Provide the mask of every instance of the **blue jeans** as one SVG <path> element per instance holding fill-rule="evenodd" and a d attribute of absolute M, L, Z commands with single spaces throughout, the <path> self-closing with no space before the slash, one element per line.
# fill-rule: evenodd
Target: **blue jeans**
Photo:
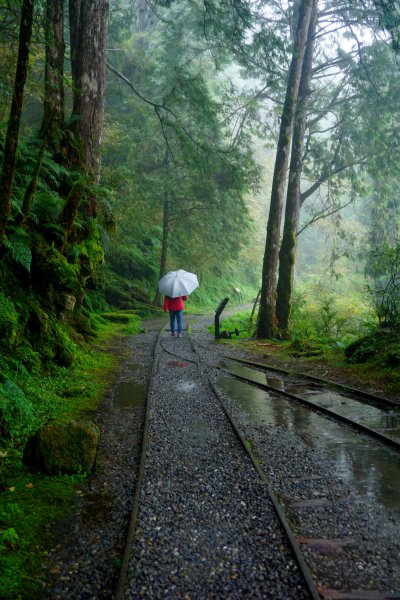
<path fill-rule="evenodd" d="M 170 321 L 171 333 L 174 333 L 175 329 L 175 319 L 176 317 L 177 324 L 177 328 L 178 334 L 182 334 L 182 320 L 183 310 L 179 310 L 177 311 L 169 311 L 170 317 Z"/>

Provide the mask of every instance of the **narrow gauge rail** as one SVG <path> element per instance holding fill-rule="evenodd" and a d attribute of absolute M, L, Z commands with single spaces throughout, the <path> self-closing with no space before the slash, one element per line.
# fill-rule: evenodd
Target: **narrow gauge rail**
<path fill-rule="evenodd" d="M 256 471 L 265 485 L 279 520 L 285 532 L 309 592 L 312 600 L 320 600 L 321 597 L 317 589 L 315 582 L 309 569 L 299 545 L 286 517 L 284 511 L 270 485 L 267 477 L 258 459 L 247 442 L 238 424 L 229 411 L 220 393 L 215 385 L 205 371 L 204 372 L 209 384 L 213 390 L 221 405 L 235 433 L 238 437 L 245 451 L 248 455 Z M 193 350 L 199 358 L 199 362 L 202 362 L 190 335 L 188 336 Z"/>
<path fill-rule="evenodd" d="M 154 373 L 157 369 L 158 361 L 156 357 L 156 350 L 160 343 L 160 337 L 167 325 L 163 324 L 155 338 L 154 344 L 152 349 L 153 365 L 146 392 L 145 413 L 140 460 L 137 479 L 133 501 L 132 509 L 128 525 L 127 534 L 118 577 L 114 599 L 119 600 L 123 598 L 124 594 L 124 588 L 127 576 L 130 555 L 132 547 L 139 508 L 140 495 L 144 476 L 145 464 L 145 457 L 148 437 L 148 433 L 150 413 L 150 398 L 152 390 Z"/>
<path fill-rule="evenodd" d="M 304 556 L 285 516 L 284 511 L 272 489 L 264 472 L 258 460 L 246 441 L 236 422 L 228 410 L 218 390 L 208 375 L 205 369 L 202 369 L 202 362 L 189 333 L 187 338 L 194 353 L 197 358 L 195 361 L 175 351 L 172 351 L 163 344 L 160 338 L 166 326 L 165 324 L 160 330 L 153 348 L 154 363 L 146 395 L 146 410 L 141 455 L 138 478 L 133 501 L 133 506 L 128 528 L 125 547 L 122 559 L 114 600 L 120 600 L 124 598 L 124 593 L 127 580 L 129 562 L 132 554 L 135 532 L 139 511 L 140 496 L 144 478 L 150 416 L 150 397 L 152 392 L 154 376 L 157 370 L 159 360 L 156 349 L 161 347 L 163 351 L 186 362 L 197 364 L 201 374 L 205 379 L 219 401 L 235 434 L 240 441 L 243 449 L 250 459 L 262 482 L 265 486 L 279 521 L 287 538 L 288 544 L 292 551 L 298 566 L 299 571 L 304 581 L 306 589 L 313 600 L 320 600 L 321 596 L 305 560 Z"/>
<path fill-rule="evenodd" d="M 240 380 L 264 390 L 277 393 L 287 398 L 303 404 L 313 409 L 328 415 L 334 419 L 341 421 L 400 451 L 400 440 L 389 436 L 369 426 L 362 422 L 362 416 L 357 420 L 324 405 L 316 399 L 311 400 L 301 395 L 292 393 L 288 391 L 261 381 L 257 376 L 259 373 L 266 374 L 270 371 L 279 371 L 289 376 L 300 376 L 304 379 L 308 379 L 305 375 L 272 368 L 255 363 L 251 361 L 226 357 L 226 360 L 246 365 L 246 371 L 247 375 L 236 372 L 229 369 L 229 365 L 218 365 L 221 370 Z M 347 408 L 353 404 L 356 408 L 360 403 L 360 397 L 368 401 L 369 405 L 374 407 L 375 413 L 381 411 L 381 415 L 384 419 L 386 413 L 384 409 L 390 408 L 397 412 L 398 426 L 400 430 L 400 410 L 398 404 L 387 399 L 361 392 L 359 394 L 353 387 L 350 394 L 348 386 L 338 386 L 346 396 Z M 328 389 L 331 384 L 325 380 L 310 377 L 309 379 L 320 383 L 323 388 Z M 366 403 L 362 403 L 364 407 Z"/>
<path fill-rule="evenodd" d="M 226 355 L 224 358 L 265 371 L 273 371 L 293 377 L 297 377 L 323 384 L 332 388 L 336 388 L 363 398 L 382 405 L 387 405 L 388 407 L 399 406 L 399 403 L 397 403 L 392 400 L 353 387 L 348 385 L 339 383 L 334 381 L 312 375 L 299 372 L 272 365 L 246 359 L 241 359 Z"/>

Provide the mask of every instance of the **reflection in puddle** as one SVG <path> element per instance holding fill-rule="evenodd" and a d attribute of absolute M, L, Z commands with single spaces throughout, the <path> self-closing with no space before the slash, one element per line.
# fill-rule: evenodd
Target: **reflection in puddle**
<path fill-rule="evenodd" d="M 145 386 L 131 381 L 121 381 L 116 387 L 113 394 L 113 403 L 114 407 L 124 410 L 133 410 L 139 407 L 143 404 L 145 397 Z"/>
<path fill-rule="evenodd" d="M 240 365 L 232 361 L 225 361 L 222 366 L 234 374 L 247 378 L 257 383 L 267 384 L 272 387 L 304 398 L 320 406 L 331 410 L 338 414 L 353 420 L 372 429 L 379 431 L 396 440 L 400 440 L 400 407 L 386 407 L 350 397 L 343 392 L 325 388 L 317 384 L 294 377 L 271 375 L 270 372 L 266 372 Z"/>
<path fill-rule="evenodd" d="M 180 381 L 175 385 L 175 389 L 180 392 L 188 393 L 192 391 L 196 386 L 197 384 L 194 382 Z"/>
<path fill-rule="evenodd" d="M 368 496 L 400 514 L 400 462 L 398 453 L 373 441 L 356 434 L 294 402 L 285 399 L 281 396 L 274 395 L 242 382 L 228 378 L 222 378 L 217 385 L 233 400 L 248 417 L 258 424 L 262 424 L 283 427 L 288 430 L 295 430 L 308 446 L 318 450 L 323 448 L 332 462 L 337 475 L 352 484 L 360 493 Z"/>

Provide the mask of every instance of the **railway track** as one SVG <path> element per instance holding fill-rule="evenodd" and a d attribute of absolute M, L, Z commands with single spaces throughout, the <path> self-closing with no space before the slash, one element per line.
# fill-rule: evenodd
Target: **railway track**
<path fill-rule="evenodd" d="M 345 386 L 302 374 L 290 372 L 241 359 L 228 358 L 218 368 L 242 381 L 258 387 L 264 390 L 273 392 L 317 410 L 349 425 L 400 451 L 400 406 L 395 402 Z M 268 374 L 275 371 L 286 376 L 287 382 L 283 377 L 275 381 L 274 385 L 268 383 Z M 379 423 L 382 429 L 390 429 L 389 435 L 366 424 L 372 421 Z M 331 388 L 340 389 L 340 394 L 330 395 Z M 312 387 L 307 381 L 318 382 L 319 388 Z M 235 362 L 246 366 L 235 369 Z M 291 393 L 292 388 L 299 389 L 300 393 Z M 389 419 L 391 428 L 384 427 Z M 355 415 L 352 419 L 347 413 Z"/>
<path fill-rule="evenodd" d="M 241 444 L 243 452 L 247 455 L 253 467 L 266 489 L 286 538 L 288 545 L 292 551 L 309 597 L 315 600 L 319 600 L 321 597 L 317 590 L 315 582 L 308 568 L 302 552 L 288 523 L 283 510 L 276 496 L 270 487 L 266 476 L 257 458 L 241 432 L 239 427 L 230 413 L 215 385 L 207 374 L 207 370 L 202 361 L 190 336 L 187 336 L 193 355 L 189 357 L 181 351 L 181 347 L 173 350 L 159 339 L 164 329 L 162 328 L 154 346 L 154 362 L 152 374 L 147 393 L 147 403 L 139 472 L 125 546 L 119 577 L 114 598 L 119 600 L 125 597 L 125 591 L 127 583 L 129 563 L 133 553 L 135 533 L 139 512 L 141 490 L 145 473 L 149 426 L 151 407 L 151 398 L 154 382 L 154 376 L 159 365 L 160 355 L 156 353 L 161 351 L 179 360 L 180 364 L 191 363 L 199 369 L 199 374 L 207 383 L 220 403 L 231 427 Z"/>
<path fill-rule="evenodd" d="M 288 521 L 287 514 L 293 522 L 289 498 L 280 492 L 274 490 L 267 477 L 259 455 L 250 444 L 248 434 L 243 431 L 214 381 L 209 375 L 210 365 L 205 363 L 197 348 L 207 349 L 207 347 L 196 343 L 190 335 L 186 337 L 186 343 L 160 338 L 161 331 L 154 347 L 155 359 L 147 396 L 148 401 L 138 484 L 135 493 L 132 515 L 127 536 L 127 541 L 115 598 L 117 600 L 123 597 L 129 575 L 129 562 L 134 554 L 135 532 L 139 512 L 141 488 L 144 479 L 149 423 L 151 409 L 150 402 L 153 385 L 152 381 L 159 365 L 162 353 L 174 359 L 168 362 L 173 366 L 190 366 L 198 370 L 201 377 L 212 390 L 222 407 L 231 427 L 235 433 L 268 494 L 295 558 L 309 597 L 315 599 L 328 598 L 337 599 L 378 600 L 400 598 L 400 594 L 395 590 L 382 591 L 371 589 L 361 589 L 341 593 L 340 591 L 323 589 L 319 586 L 317 575 L 312 573 L 302 550 L 305 544 L 311 545 L 318 540 L 308 540 L 295 533 Z M 336 413 L 327 407 L 320 406 L 297 395 L 259 381 L 241 375 L 219 365 L 220 370 L 251 385 L 256 386 L 274 394 L 285 395 L 292 400 L 329 415 L 330 418 L 339 419 L 389 445 L 396 450 L 400 448 L 398 441 Z M 393 404 L 378 397 L 371 398 L 370 394 L 361 394 L 364 401 L 372 402 L 375 409 L 378 402 L 386 411 L 393 409 Z M 259 373 L 266 373 L 262 365 L 229 357 L 228 360 L 257 369 Z M 347 544 L 346 540 L 334 540 L 338 548 Z M 352 397 L 358 392 L 345 386 L 347 392 Z M 307 507 L 307 502 L 299 502 L 298 506 Z M 315 508 L 319 506 L 318 500 L 314 504 Z M 279 370 L 269 368 L 269 372 Z M 318 380 L 318 384 L 328 383 Z"/>

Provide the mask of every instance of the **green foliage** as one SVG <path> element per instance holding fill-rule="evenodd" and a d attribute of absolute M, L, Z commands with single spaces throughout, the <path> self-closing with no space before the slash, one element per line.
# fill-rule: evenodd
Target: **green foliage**
<path fill-rule="evenodd" d="M 255 324 L 250 321 L 251 311 L 245 311 L 236 313 L 227 317 L 223 317 L 223 312 L 220 321 L 220 334 L 224 334 L 225 331 L 228 338 L 235 339 L 241 338 L 246 339 L 253 337 L 255 332 Z M 215 327 L 210 325 L 209 330 L 211 333 L 215 333 Z"/>
<path fill-rule="evenodd" d="M 9 349 L 14 343 L 16 339 L 18 329 L 19 315 L 12 301 L 8 298 L 0 290 L 0 343 L 3 348 Z"/>
<path fill-rule="evenodd" d="M 371 314 L 371 309 L 366 305 L 363 297 L 355 292 L 351 294 L 343 292 L 330 293 L 318 287 L 300 286 L 295 291 L 292 314 L 291 331 L 291 336 L 299 345 L 306 344 L 320 344 L 338 348 L 342 348 L 352 340 L 364 332 Z"/>
<path fill-rule="evenodd" d="M 15 228 L 11 235 L 5 239 L 4 245 L 10 253 L 12 260 L 22 266 L 29 274 L 32 260 L 31 243 L 30 238 L 26 230 L 19 228 Z"/>
<path fill-rule="evenodd" d="M 16 437 L 20 437 L 22 433 L 26 432 L 32 424 L 33 410 L 32 402 L 24 393 L 21 388 L 12 381 L 8 379 L 0 385 L 0 441 L 4 443 L 5 440 Z"/>
<path fill-rule="evenodd" d="M 400 326 L 400 238 L 393 245 L 385 244 L 377 251 L 373 253 L 376 271 L 380 273 L 380 277 L 376 276 L 374 284 L 367 287 L 373 301 L 378 319 L 381 326 L 399 330 Z"/>
<path fill-rule="evenodd" d="M 345 348 L 345 355 L 348 363 L 353 364 L 366 363 L 374 365 L 384 370 L 391 369 L 399 369 L 400 365 L 400 346 L 397 335 L 392 331 L 385 329 L 376 329 L 373 332 L 356 340 Z"/>

